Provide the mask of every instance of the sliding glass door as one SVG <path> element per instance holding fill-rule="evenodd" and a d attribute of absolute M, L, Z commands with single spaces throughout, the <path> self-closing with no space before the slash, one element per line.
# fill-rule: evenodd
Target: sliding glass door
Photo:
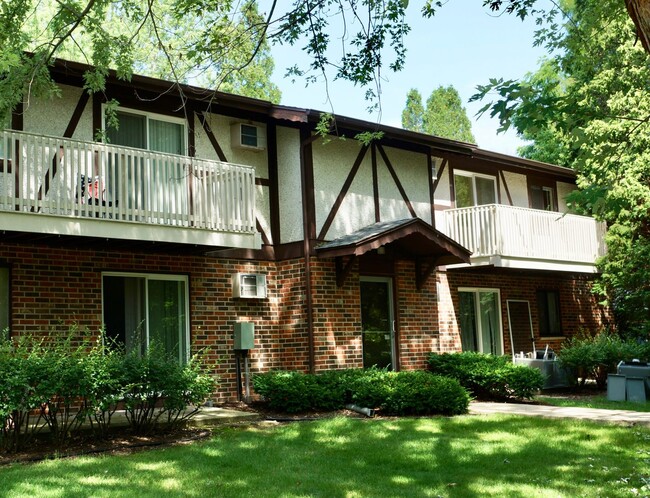
<path fill-rule="evenodd" d="M 459 289 L 459 320 L 462 351 L 474 351 L 499 355 L 503 355 L 503 340 L 499 291 L 494 289 Z"/>

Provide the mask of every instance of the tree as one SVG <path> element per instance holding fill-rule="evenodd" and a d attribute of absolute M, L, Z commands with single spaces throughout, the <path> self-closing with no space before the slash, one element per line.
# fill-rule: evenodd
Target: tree
<path fill-rule="evenodd" d="M 407 95 L 406 106 L 402 114 L 402 127 L 409 130 L 423 132 L 428 134 L 450 139 L 474 143 L 475 139 L 471 130 L 471 123 L 463 106 L 457 90 L 452 86 L 445 87 L 439 86 L 431 94 L 427 100 L 426 111 L 422 105 L 422 99 L 420 93 L 415 89 L 411 89 Z"/>
<path fill-rule="evenodd" d="M 582 0 L 566 10 L 566 21 L 543 35 L 551 51 L 548 58 L 538 71 L 519 82 L 495 80 L 481 88 L 477 99 L 496 93 L 499 97 L 484 108 L 500 118 L 503 128 L 512 125 L 525 137 L 534 140 L 534 144 L 521 151 L 530 158 L 550 161 L 577 169 L 580 189 L 572 195 L 572 204 L 577 210 L 607 222 L 607 255 L 598 263 L 602 273 L 596 288 L 614 307 L 622 330 L 649 332 L 650 322 L 650 56 L 636 40 L 636 31 L 624 5 L 615 0 Z"/>
<path fill-rule="evenodd" d="M 424 126 L 423 122 L 424 116 L 424 108 L 421 95 L 417 89 L 411 88 L 407 94 L 407 99 L 405 107 L 402 113 L 402 128 L 413 131 L 420 132 L 424 132 Z"/>
<path fill-rule="evenodd" d="M 378 96 L 382 72 L 386 68 L 395 71 L 402 69 L 405 55 L 403 39 L 409 29 L 404 20 L 405 0 L 343 0 L 296 0 L 284 13 L 277 9 L 278 0 L 273 0 L 264 16 L 249 16 L 241 23 L 240 3 L 232 0 L 58 0 L 44 30 L 35 32 L 28 29 L 42 4 L 31 0 L 14 0 L 0 3 L 0 113 L 36 93 L 55 92 L 46 67 L 73 43 L 86 48 L 85 59 L 95 67 L 84 75 L 86 90 L 99 93 L 104 89 L 109 68 L 114 69 L 120 78 L 127 79 L 139 67 L 137 59 L 140 36 L 152 35 L 154 41 L 149 48 L 162 54 L 173 80 L 181 82 L 197 75 L 183 68 L 195 68 L 199 74 L 206 68 L 216 68 L 217 77 L 227 85 L 233 74 L 243 72 L 264 48 L 265 39 L 280 43 L 300 44 L 313 61 L 308 68 L 291 67 L 288 75 L 303 75 L 308 79 L 334 72 L 334 77 L 346 79 L 367 86 L 374 83 L 375 87 L 368 90 L 368 99 Z M 330 60 L 327 50 L 337 21 L 341 29 L 341 37 L 336 37 L 338 46 L 342 47 L 339 59 Z M 223 66 L 234 51 L 242 51 L 235 64 Z M 187 44 L 175 45 L 177 33 L 183 34 Z M 134 27 L 125 31 L 122 26 Z"/>

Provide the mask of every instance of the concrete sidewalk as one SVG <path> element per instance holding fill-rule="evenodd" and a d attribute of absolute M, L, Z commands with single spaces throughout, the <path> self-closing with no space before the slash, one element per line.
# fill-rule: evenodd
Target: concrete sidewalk
<path fill-rule="evenodd" d="M 641 424 L 650 425 L 650 412 L 640 412 L 624 410 L 611 410 L 573 407 L 562 407 L 542 405 L 486 402 L 472 402 L 468 412 L 473 415 L 483 415 L 502 414 L 532 416 L 551 418 L 578 419 L 599 422 L 605 422 L 625 424 Z"/>

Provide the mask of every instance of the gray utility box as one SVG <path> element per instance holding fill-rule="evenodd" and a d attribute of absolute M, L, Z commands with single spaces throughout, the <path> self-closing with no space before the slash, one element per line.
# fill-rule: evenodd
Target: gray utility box
<path fill-rule="evenodd" d="M 254 349 L 254 323 L 250 322 L 238 322 L 234 324 L 234 350 L 249 350 Z"/>

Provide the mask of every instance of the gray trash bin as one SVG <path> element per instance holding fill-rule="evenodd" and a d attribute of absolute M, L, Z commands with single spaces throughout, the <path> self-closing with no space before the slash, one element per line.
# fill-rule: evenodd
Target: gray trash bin
<path fill-rule="evenodd" d="M 607 399 L 610 401 L 626 401 L 626 378 L 624 375 L 614 374 L 608 374 L 607 381 Z"/>

